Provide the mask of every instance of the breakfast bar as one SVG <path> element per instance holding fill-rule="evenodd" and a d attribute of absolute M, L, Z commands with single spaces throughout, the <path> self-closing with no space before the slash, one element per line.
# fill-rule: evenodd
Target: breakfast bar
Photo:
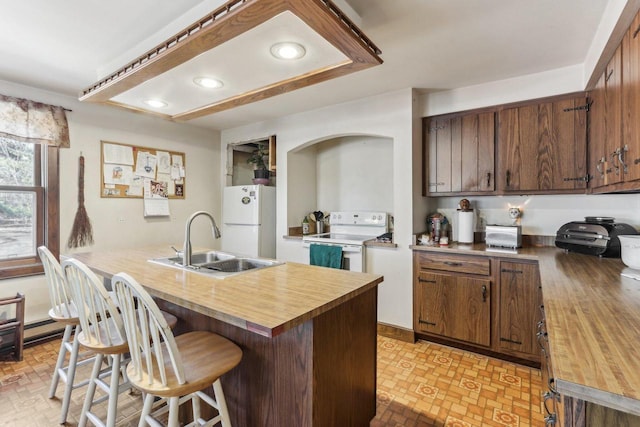
<path fill-rule="evenodd" d="M 368 426 L 376 411 L 376 351 L 377 287 L 383 280 L 383 276 L 290 263 L 245 272 L 221 279 L 197 272 L 153 263 L 148 259 L 174 255 L 173 251 L 167 246 L 137 249 L 83 253 L 73 255 L 107 280 L 120 271 L 127 272 L 137 279 L 157 301 L 161 308 L 180 318 L 174 332 L 178 334 L 193 330 L 209 330 L 229 338 L 243 349 L 242 363 L 221 378 L 233 426 Z"/>

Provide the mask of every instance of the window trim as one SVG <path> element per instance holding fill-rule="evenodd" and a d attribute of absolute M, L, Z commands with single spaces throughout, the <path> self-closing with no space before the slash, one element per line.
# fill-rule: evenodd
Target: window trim
<path fill-rule="evenodd" d="M 13 187 L 12 190 L 20 190 L 35 191 L 40 205 L 38 205 L 39 211 L 36 216 L 38 221 L 36 225 L 38 236 L 43 236 L 44 244 L 58 259 L 60 250 L 59 229 L 59 147 L 48 145 L 36 151 L 35 159 L 40 161 L 41 174 L 40 179 L 46 176 L 45 187 L 42 186 L 42 181 L 36 180 L 34 187 Z M 0 261 L 0 280 L 40 274 L 44 272 L 40 258 L 35 253 L 35 256 L 3 261 Z M 46 161 L 43 165 L 41 154 L 46 149 Z"/>

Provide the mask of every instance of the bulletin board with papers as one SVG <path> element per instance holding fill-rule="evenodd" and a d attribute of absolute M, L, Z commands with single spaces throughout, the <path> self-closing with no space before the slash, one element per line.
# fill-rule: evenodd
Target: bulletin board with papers
<path fill-rule="evenodd" d="M 184 153 L 138 146 L 106 141 L 101 141 L 101 197 L 110 198 L 179 199 L 185 199 L 185 179 L 186 173 Z"/>

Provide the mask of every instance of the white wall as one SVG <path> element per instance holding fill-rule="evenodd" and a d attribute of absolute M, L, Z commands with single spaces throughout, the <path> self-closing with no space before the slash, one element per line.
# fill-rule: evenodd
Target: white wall
<path fill-rule="evenodd" d="M 393 141 L 392 172 L 393 184 L 392 211 L 395 217 L 395 241 L 399 246 L 395 249 L 372 249 L 368 251 L 369 271 L 382 274 L 386 277 L 379 289 L 378 321 L 412 329 L 412 255 L 409 248 L 413 231 L 413 194 L 421 189 L 414 189 L 414 172 L 412 156 L 415 144 L 419 145 L 420 141 L 414 141 L 413 90 L 407 89 L 383 95 L 223 131 L 222 136 L 222 150 L 226 150 L 226 144 L 258 138 L 273 134 L 277 136 L 278 177 L 277 198 L 277 236 L 286 235 L 289 226 L 298 225 L 310 205 L 318 200 L 318 190 L 313 186 L 308 186 L 305 178 L 317 176 L 316 154 L 301 149 L 324 140 L 355 135 L 366 135 L 380 137 Z M 303 261 L 303 253 L 300 241 L 277 238 L 277 258 L 290 261 Z"/>
<path fill-rule="evenodd" d="M 183 244 L 184 222 L 189 215 L 198 210 L 206 210 L 212 212 L 216 218 L 220 218 L 221 187 L 219 133 L 125 112 L 112 108 L 80 103 L 76 99 L 0 81 L 0 93 L 62 106 L 74 110 L 67 115 L 70 129 L 71 149 L 60 149 L 60 241 L 62 253 L 113 249 L 158 244 L 179 246 Z M 186 152 L 186 199 L 169 201 L 171 214 L 169 218 L 143 218 L 142 199 L 104 199 L 100 197 L 100 140 L 112 141 L 169 150 Z M 19 290 L 26 293 L 26 323 L 47 319 L 49 305 L 48 294 L 44 275 L 23 278 L 2 280 L 0 284 L 0 296 L 10 295 Z M 85 205 L 93 227 L 94 246 L 68 251 L 66 244 L 74 220 L 77 204 L 78 158 L 81 152 L 85 158 Z M 214 242 L 207 222 L 195 220 L 192 243 L 196 246 L 218 247 L 220 242 Z"/>
<path fill-rule="evenodd" d="M 507 211 L 508 207 L 519 207 L 523 213 L 521 220 L 523 234 L 547 236 L 554 236 L 559 228 L 567 222 L 584 220 L 584 216 L 603 216 L 614 217 L 617 222 L 630 224 L 640 231 L 640 195 L 634 194 L 611 194 L 607 195 L 545 195 L 523 196 L 481 197 L 466 197 L 471 202 L 476 218 L 476 231 L 482 231 L 485 224 L 511 224 Z M 455 229 L 456 208 L 461 197 L 445 197 L 432 199 L 432 206 L 447 217 Z"/>
<path fill-rule="evenodd" d="M 388 138 L 365 136 L 348 136 L 320 142 L 304 150 L 313 150 L 316 154 L 316 175 L 309 178 L 309 185 L 316 184 L 317 200 L 315 204 L 308 206 L 309 211 L 321 210 L 327 212 L 356 210 L 377 211 L 393 213 L 393 141 Z"/>

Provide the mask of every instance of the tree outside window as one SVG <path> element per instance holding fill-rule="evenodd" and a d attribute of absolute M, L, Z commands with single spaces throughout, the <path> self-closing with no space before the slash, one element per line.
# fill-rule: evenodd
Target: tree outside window
<path fill-rule="evenodd" d="M 44 145 L 22 142 L 0 137 L 0 279 L 40 273 L 42 269 L 37 253 L 37 246 L 44 245 L 54 247 L 57 253 L 59 246 L 57 232 L 57 148 Z M 48 187 L 54 192 L 52 202 L 55 206 L 48 206 Z M 54 163 L 51 166 L 55 176 L 47 173 L 51 159 Z M 48 233 L 46 224 L 56 229 L 54 233 Z M 53 183 L 47 182 L 53 179 Z"/>

